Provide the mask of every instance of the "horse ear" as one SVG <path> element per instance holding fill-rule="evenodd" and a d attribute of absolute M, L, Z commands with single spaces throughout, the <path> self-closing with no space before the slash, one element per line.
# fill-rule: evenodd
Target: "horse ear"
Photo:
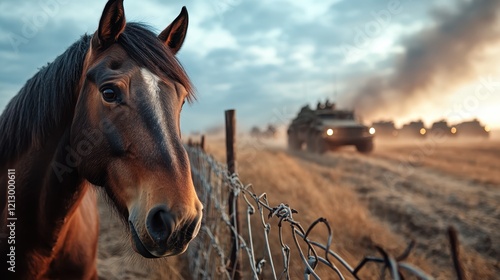
<path fill-rule="evenodd" d="M 105 48 L 117 41 L 120 35 L 123 31 L 125 27 L 126 23 L 123 5 L 123 0 L 109 0 L 104 8 L 103 13 L 100 20 L 98 29 L 97 34 L 94 35 L 93 39 L 93 43 L 99 48 Z"/>
<path fill-rule="evenodd" d="M 187 32 L 188 22 L 188 13 L 186 7 L 182 7 L 182 8 L 180 13 L 174 21 L 166 28 L 160 33 L 158 37 L 164 44 L 168 46 L 175 55 L 178 52 L 182 45 L 184 41 Z"/>

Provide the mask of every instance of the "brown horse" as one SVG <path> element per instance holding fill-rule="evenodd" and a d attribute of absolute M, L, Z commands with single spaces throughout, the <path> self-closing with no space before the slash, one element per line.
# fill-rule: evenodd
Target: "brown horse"
<path fill-rule="evenodd" d="M 91 36 L 84 35 L 53 62 L 40 70 L 9 103 L 0 118 L 0 252 L 2 259 L 0 279 L 96 279 L 96 256 L 98 233 L 98 215 L 94 188 L 103 189 L 127 226 L 134 250 L 145 258 L 158 258 L 182 253 L 198 232 L 202 215 L 202 206 L 196 194 L 191 178 L 189 162 L 180 138 L 179 118 L 184 101 L 193 98 L 193 88 L 186 74 L 175 57 L 184 40 L 188 23 L 188 16 L 185 7 L 173 22 L 157 36 L 144 26 L 136 23 L 126 23 L 123 8 L 123 0 L 109 0 L 105 7 L 96 32 Z"/>

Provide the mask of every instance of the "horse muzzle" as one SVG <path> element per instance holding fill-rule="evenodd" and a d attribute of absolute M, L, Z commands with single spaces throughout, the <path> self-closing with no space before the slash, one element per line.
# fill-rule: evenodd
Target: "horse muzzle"
<path fill-rule="evenodd" d="M 186 250 L 189 243 L 198 233 L 201 225 L 202 216 L 201 211 L 196 217 L 188 219 L 179 219 L 164 205 L 157 205 L 147 213 L 144 224 L 136 223 L 136 219 L 133 210 L 129 218 L 129 223 L 131 234 L 132 243 L 135 251 L 144 257 L 149 258 L 157 258 L 181 254 Z"/>

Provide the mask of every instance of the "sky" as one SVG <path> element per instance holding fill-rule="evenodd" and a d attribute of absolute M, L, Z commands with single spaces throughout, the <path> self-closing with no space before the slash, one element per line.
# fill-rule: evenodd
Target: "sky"
<path fill-rule="evenodd" d="M 353 109 L 365 123 L 380 120 L 394 120 L 398 126 L 408 121 L 421 119 L 429 126 L 435 121 L 445 118 L 454 123 L 475 118 L 494 129 L 500 128 L 500 1 L 486 0 L 448 0 L 442 1 L 420 0 L 325 0 L 321 1 L 277 0 L 194 0 L 188 1 L 144 0 L 138 1 L 126 0 L 124 4 L 127 21 L 144 21 L 160 32 L 178 15 L 182 6 L 187 6 L 190 21 L 186 41 L 177 56 L 197 89 L 197 101 L 183 107 L 181 126 L 184 133 L 203 132 L 223 127 L 225 109 L 236 109 L 239 129 L 244 131 L 255 125 L 263 128 L 270 123 L 279 126 L 286 126 L 303 105 L 313 105 L 328 98 L 342 108 Z M 43 66 L 52 61 L 82 35 L 96 30 L 105 1 L 33 0 L 1 0 L 0 5 L 0 107 L 0 112 L 27 80 Z"/>

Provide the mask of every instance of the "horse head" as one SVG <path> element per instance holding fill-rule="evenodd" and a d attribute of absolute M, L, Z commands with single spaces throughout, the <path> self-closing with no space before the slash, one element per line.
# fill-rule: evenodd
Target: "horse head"
<path fill-rule="evenodd" d="M 97 30 L 92 37 L 89 50 L 85 58 L 78 99 L 71 128 L 70 140 L 72 148 L 80 154 L 82 159 L 77 170 L 88 181 L 103 188 L 128 226 L 134 250 L 148 259 L 184 253 L 188 243 L 198 234 L 202 215 L 202 205 L 198 198 L 192 181 L 189 160 L 181 140 L 179 119 L 183 103 L 193 97 L 192 87 L 186 74 L 175 57 L 184 40 L 188 24 L 188 15 L 185 7 L 171 24 L 157 36 L 140 24 L 126 22 L 122 0 L 109 0 L 105 7 Z"/>

